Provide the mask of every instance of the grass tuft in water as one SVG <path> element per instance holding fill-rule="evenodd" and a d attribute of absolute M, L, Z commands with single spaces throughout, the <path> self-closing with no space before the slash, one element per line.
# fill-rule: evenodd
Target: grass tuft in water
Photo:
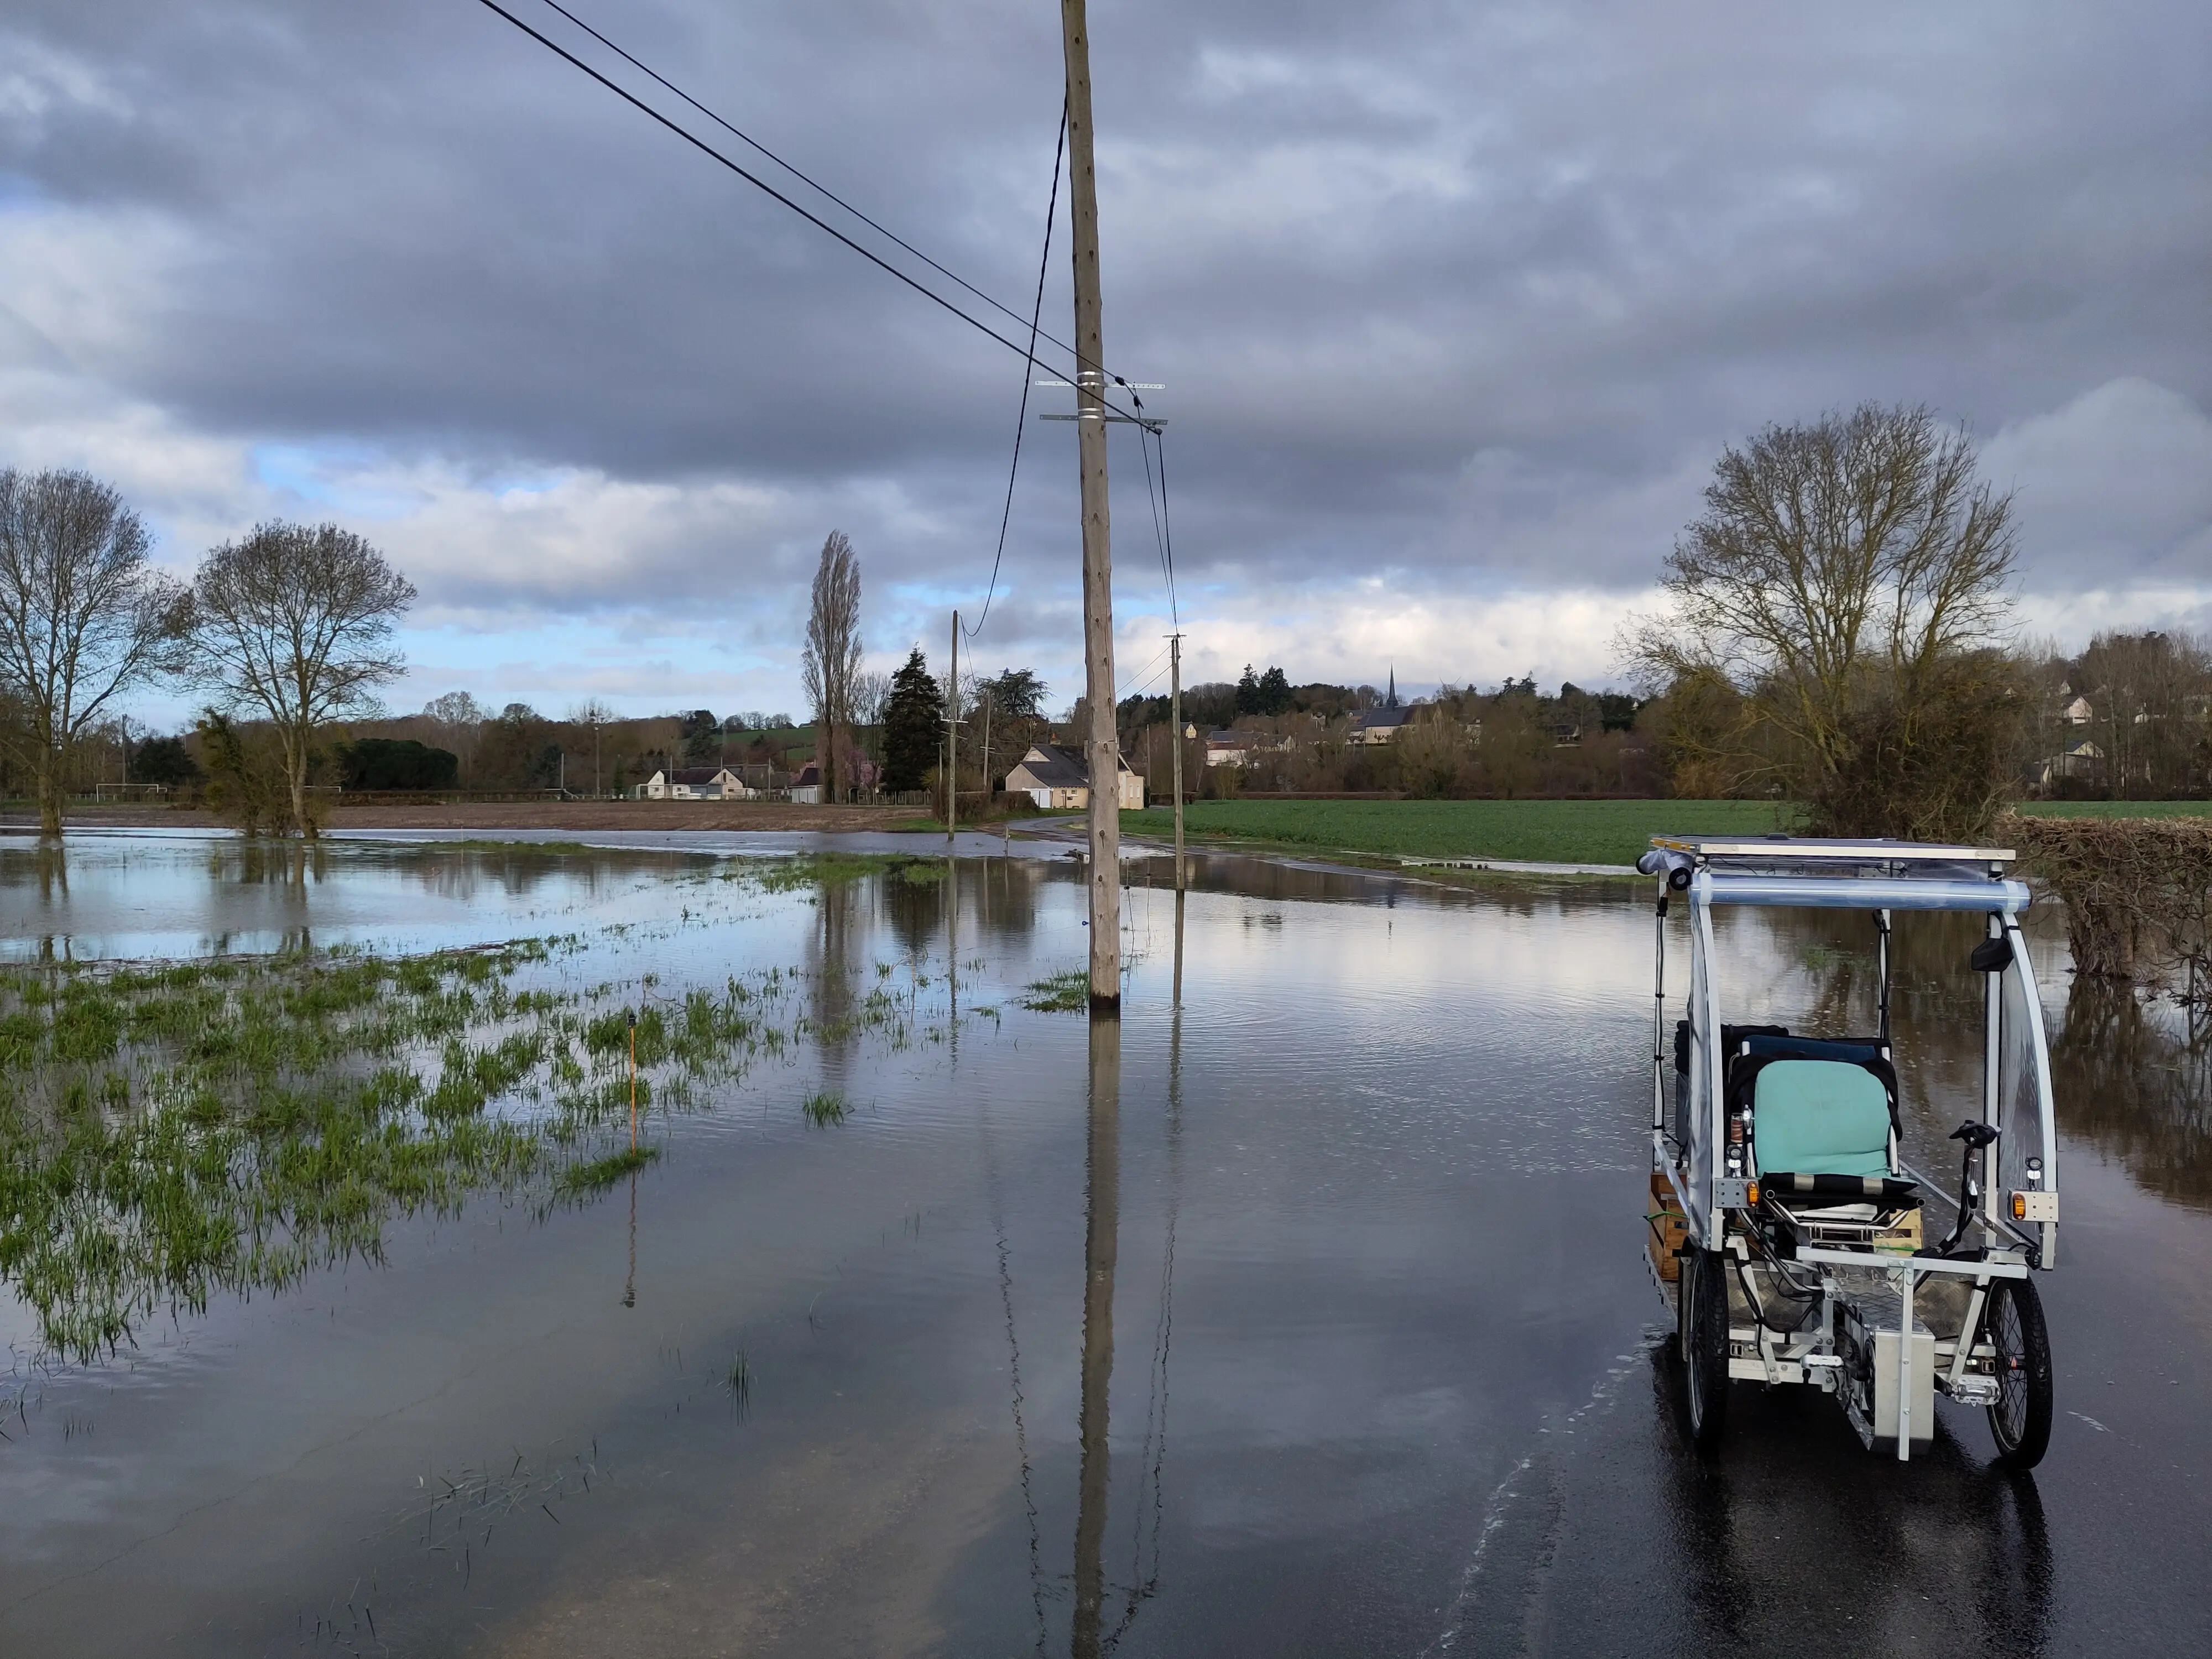
<path fill-rule="evenodd" d="M 844 1122 L 851 1109 L 842 1096 L 836 1092 L 824 1091 L 810 1093 L 802 1103 L 802 1112 L 811 1124 L 818 1127 L 828 1127 Z"/>
<path fill-rule="evenodd" d="M 1021 1006 L 1032 1011 L 1051 1012 L 1083 1012 L 1089 1010 L 1089 975 L 1086 970 L 1071 969 L 1030 983 L 1018 1000 Z"/>
<path fill-rule="evenodd" d="M 570 1165 L 562 1171 L 554 1184 L 562 1196 L 574 1197 L 602 1192 L 630 1174 L 641 1170 L 660 1155 L 658 1146 L 642 1146 L 634 1148 L 625 1148 L 608 1155 Z"/>

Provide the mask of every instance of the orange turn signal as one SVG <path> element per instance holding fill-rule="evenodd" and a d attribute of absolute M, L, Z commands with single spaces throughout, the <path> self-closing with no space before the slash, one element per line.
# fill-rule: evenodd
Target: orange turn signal
<path fill-rule="evenodd" d="M 1754 1180 L 1748 1184 L 1747 1189 L 1747 1202 L 1749 1206 L 1755 1207 L 1759 1204 L 1760 1194 L 1759 1183 Z"/>
<path fill-rule="evenodd" d="M 2025 1220 L 2027 1212 L 2026 1197 L 2024 1194 L 2017 1191 L 2010 1195 L 2010 1208 L 2013 1218 L 2016 1220 Z"/>

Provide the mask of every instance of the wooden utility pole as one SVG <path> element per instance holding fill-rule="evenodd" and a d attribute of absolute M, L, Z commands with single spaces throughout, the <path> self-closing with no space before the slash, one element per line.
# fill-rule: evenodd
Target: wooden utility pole
<path fill-rule="evenodd" d="M 1182 636 L 1179 632 L 1170 635 L 1171 668 L 1171 737 L 1173 751 L 1172 783 L 1174 797 L 1174 863 L 1176 891 L 1180 895 L 1185 889 L 1183 752 L 1184 738 L 1180 696 L 1180 644 Z"/>
<path fill-rule="evenodd" d="M 1120 1001 L 1118 749 L 1115 720 L 1107 440 L 1097 215 L 1085 0 L 1061 0 L 1066 69 L 1074 302 L 1078 428 L 1088 720 L 1089 994 L 1094 1013 L 1118 1013 Z"/>
<path fill-rule="evenodd" d="M 957 649 L 960 632 L 958 614 L 956 609 L 952 614 L 950 674 L 948 678 L 946 707 L 948 767 L 947 785 L 947 841 L 952 842 L 955 836 L 957 816 L 957 729 L 958 719 L 957 694 Z"/>

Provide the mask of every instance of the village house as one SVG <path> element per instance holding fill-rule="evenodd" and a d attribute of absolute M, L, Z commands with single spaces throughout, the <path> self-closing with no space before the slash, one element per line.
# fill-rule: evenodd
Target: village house
<path fill-rule="evenodd" d="M 1045 810 L 1087 811 L 1091 783 L 1087 765 L 1079 753 L 1050 744 L 1032 746 L 1006 775 L 1006 790 L 1027 793 L 1037 806 Z M 1121 810 L 1139 810 L 1145 804 L 1144 783 L 1123 757 L 1119 763 L 1119 805 Z"/>
<path fill-rule="evenodd" d="M 735 800 L 756 798 L 757 793 L 750 789 L 730 769 L 720 766 L 658 769 L 635 788 L 636 799 L 651 799 Z"/>
<path fill-rule="evenodd" d="M 794 804 L 819 805 L 822 799 L 822 784 L 820 766 L 817 760 L 808 760 L 793 777 L 790 798 Z"/>
<path fill-rule="evenodd" d="M 1233 728 L 1212 730 L 1206 737 L 1205 763 L 1209 767 L 1249 765 L 1256 756 L 1286 752 L 1292 744 L 1288 734 Z"/>

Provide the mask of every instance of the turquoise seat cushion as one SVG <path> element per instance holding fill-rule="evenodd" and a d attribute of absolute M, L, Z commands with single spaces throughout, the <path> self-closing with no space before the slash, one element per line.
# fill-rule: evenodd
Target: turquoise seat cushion
<path fill-rule="evenodd" d="M 1760 1172 L 1876 1177 L 1889 1175 L 1888 1139 L 1891 1121 L 1887 1091 L 1881 1079 L 1864 1067 L 1835 1060 L 1777 1060 L 1765 1064 L 1757 1073 L 1753 1092 L 1753 1146 Z"/>

